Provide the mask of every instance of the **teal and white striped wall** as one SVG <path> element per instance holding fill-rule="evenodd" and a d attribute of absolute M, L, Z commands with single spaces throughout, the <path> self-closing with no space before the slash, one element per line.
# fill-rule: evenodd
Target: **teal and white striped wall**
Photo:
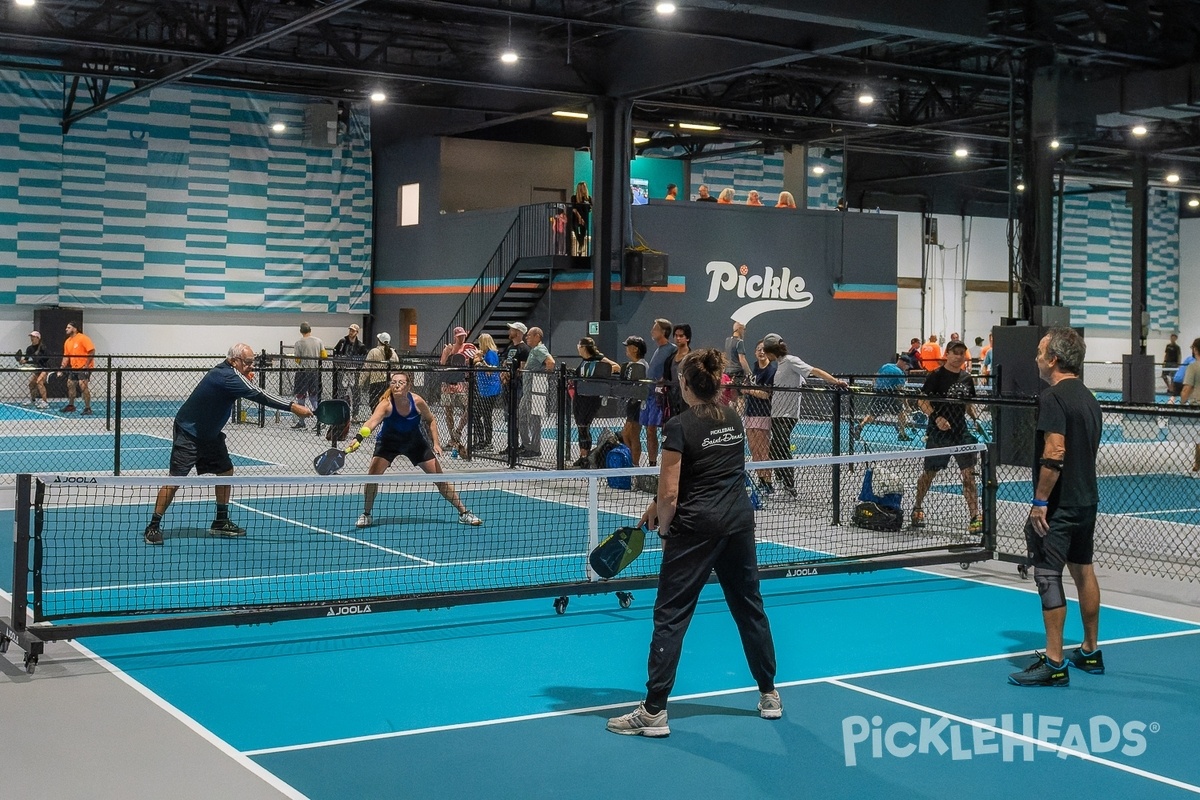
<path fill-rule="evenodd" d="M 1126 203 L 1124 193 L 1106 192 L 1089 194 L 1067 195 L 1064 200 L 1061 289 L 1062 303 L 1072 310 L 1072 324 L 1089 329 L 1115 328 L 1128 331 L 1131 324 L 1132 287 L 1131 273 L 1132 251 L 1132 214 Z M 1151 331 L 1175 332 L 1179 325 L 1179 236 L 1178 195 L 1153 190 L 1150 194 L 1147 248 L 1148 252 L 1147 299 Z"/>
<path fill-rule="evenodd" d="M 700 184 L 707 184 L 713 197 L 717 196 L 723 188 L 733 188 L 735 193 L 734 204 L 744 204 L 750 190 L 758 190 L 764 205 L 774 206 L 783 187 L 784 161 L 782 154 L 767 155 L 743 152 L 722 156 L 716 153 L 702 161 L 696 160 L 691 163 L 690 183 L 693 195 Z"/>
<path fill-rule="evenodd" d="M 64 137 L 61 130 L 63 79 L 39 73 L 0 70 L 0 225 L 11 234 L 0 239 L 0 302 L 15 304 L 62 304 L 137 309 L 193 309 L 357 313 L 369 310 L 372 236 L 372 175 L 369 114 L 351 112 L 349 132 L 336 149 L 307 147 L 303 127 L 307 98 L 278 98 L 177 86 L 155 89 L 74 124 Z M 286 123 L 286 132 L 274 134 L 268 126 L 277 120 Z M 130 88 L 113 83 L 110 94 Z"/>
<path fill-rule="evenodd" d="M 838 200 L 845 196 L 845 173 L 843 153 L 839 150 L 820 148 L 810 148 L 806 151 L 805 166 L 807 189 L 806 207 L 810 209 L 822 209 L 829 210 L 836 209 Z M 823 167 L 823 172 L 818 175 L 812 170 L 817 166 Z"/>

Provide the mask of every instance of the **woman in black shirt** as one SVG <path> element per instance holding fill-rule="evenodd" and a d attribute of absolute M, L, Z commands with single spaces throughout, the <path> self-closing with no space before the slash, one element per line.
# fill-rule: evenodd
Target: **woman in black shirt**
<path fill-rule="evenodd" d="M 737 412 L 718 402 L 724 358 L 719 350 L 707 349 L 690 353 L 679 366 L 680 386 L 688 409 L 665 422 L 657 498 L 649 505 L 639 524 L 657 529 L 662 542 L 662 562 L 654 613 L 654 630 L 650 651 L 646 698 L 634 712 L 608 720 L 608 730 L 616 733 L 657 737 L 670 735 L 665 705 L 674 683 L 684 636 L 704 585 L 714 568 L 740 635 L 748 664 L 760 691 L 759 715 L 769 720 L 782 717 L 782 706 L 774 685 L 776 662 L 772 636 L 760 593 L 756 559 L 754 511 L 745 490 L 745 434 Z"/>

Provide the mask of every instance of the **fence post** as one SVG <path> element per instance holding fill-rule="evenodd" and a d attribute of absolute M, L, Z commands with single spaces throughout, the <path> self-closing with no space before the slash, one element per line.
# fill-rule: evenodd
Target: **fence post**
<path fill-rule="evenodd" d="M 122 417 L 122 404 L 123 370 L 118 369 L 116 376 L 116 394 L 115 403 L 116 423 L 114 433 L 114 475 L 120 475 L 121 465 Z"/>
<path fill-rule="evenodd" d="M 570 452 L 571 431 L 568 404 L 569 398 L 567 389 L 568 379 L 568 368 L 565 361 L 559 365 L 558 378 L 556 382 L 557 406 L 556 468 L 561 470 L 566 468 Z"/>
<path fill-rule="evenodd" d="M 112 414 L 113 410 L 112 405 L 112 355 L 107 355 L 106 360 L 106 430 L 112 430 Z"/>
<path fill-rule="evenodd" d="M 998 480 L 997 476 L 998 448 L 995 442 L 988 442 L 984 454 L 982 507 L 984 523 L 984 533 L 983 546 L 992 553 L 993 557 L 998 557 L 998 544 L 997 529 L 998 525 L 997 508 L 997 502 Z"/>
<path fill-rule="evenodd" d="M 841 455 L 841 440 L 842 400 L 844 392 L 840 386 L 835 386 L 832 420 L 832 456 L 836 457 Z M 832 524 L 840 526 L 841 518 L 841 500 L 840 496 L 841 480 L 841 465 L 835 463 L 832 474 Z"/>

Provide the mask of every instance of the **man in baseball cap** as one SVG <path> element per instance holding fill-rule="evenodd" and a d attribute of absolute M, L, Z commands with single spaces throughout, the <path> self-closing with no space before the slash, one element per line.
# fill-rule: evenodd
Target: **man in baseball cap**
<path fill-rule="evenodd" d="M 514 330 L 519 332 L 523 337 L 528 331 L 528 327 L 523 323 L 517 322 L 507 324 L 510 331 Z"/>
<path fill-rule="evenodd" d="M 39 331 L 33 330 L 28 334 L 31 342 L 23 353 L 18 352 L 18 363 L 23 366 L 33 368 L 29 378 L 28 385 L 30 396 L 30 401 L 22 405 L 35 405 L 39 408 L 48 408 L 46 384 L 47 371 L 51 360 L 46 355 Z"/>
<path fill-rule="evenodd" d="M 358 324 L 353 323 L 348 326 L 348 333 L 338 341 L 333 350 L 333 384 L 335 388 L 335 396 L 346 399 L 351 407 L 352 419 L 359 419 L 361 393 L 359 389 L 358 371 L 368 352 L 367 344 L 359 338 L 361 329 Z"/>
<path fill-rule="evenodd" d="M 523 378 L 522 373 L 528 360 L 531 348 L 523 339 L 529 328 L 522 322 L 508 323 L 508 332 L 510 343 L 503 354 L 501 379 L 510 394 L 515 394 L 517 399 L 518 417 L 513 420 L 510 410 L 513 406 L 506 402 L 504 407 L 509 414 L 508 424 L 509 436 L 509 444 L 501 454 L 508 455 L 519 455 L 521 450 L 519 441 L 520 419 L 519 412 L 521 395 L 523 388 Z M 514 365 L 516 370 L 515 377 L 510 379 Z"/>

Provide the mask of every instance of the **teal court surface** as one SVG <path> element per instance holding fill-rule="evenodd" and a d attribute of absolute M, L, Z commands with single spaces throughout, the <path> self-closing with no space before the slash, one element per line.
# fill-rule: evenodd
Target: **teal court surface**
<path fill-rule="evenodd" d="M 1002 798 L 1043 787 L 1073 788 L 1095 797 L 1168 798 L 1200 794 L 1200 764 L 1193 754 L 1200 727 L 1200 624 L 1110 608 L 1101 615 L 1107 675 L 1073 673 L 1066 689 L 1021 689 L 1005 683 L 1042 641 L 1038 600 L 1030 585 L 996 586 L 957 574 L 897 570 L 847 576 L 800 577 L 763 583 L 778 654 L 783 720 L 761 721 L 734 627 L 717 588 L 706 589 L 687 638 L 670 712 L 671 737 L 655 741 L 606 733 L 605 718 L 630 710 L 642 695 L 653 592 L 637 591 L 631 608 L 621 609 L 610 595 L 574 597 L 564 615 L 556 615 L 548 599 L 387 613 L 332 608 L 326 618 L 258 626 L 97 637 L 81 642 L 107 663 L 303 795 L 313 798 L 394 797 L 606 798 L 625 792 L 665 798 L 940 797 L 969 791 L 973 797 Z M 1073 602 L 1066 638 L 1081 635 Z M 0 558 L 7 589 L 10 553 Z"/>

